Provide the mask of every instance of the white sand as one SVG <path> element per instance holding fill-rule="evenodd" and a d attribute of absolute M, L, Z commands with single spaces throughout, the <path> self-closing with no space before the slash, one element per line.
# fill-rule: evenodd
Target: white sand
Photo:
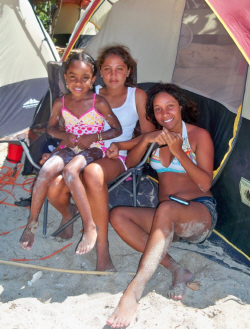
<path fill-rule="evenodd" d="M 49 221 L 47 238 L 42 238 L 42 212 L 40 218 L 40 223 L 33 248 L 29 251 L 23 250 L 19 244 L 19 239 L 22 232 L 19 227 L 27 223 L 29 210 L 25 208 L 1 205 L 1 225 L 0 232 L 12 232 L 5 235 L 0 236 L 0 260 L 10 261 L 13 257 L 18 259 L 27 258 L 35 259 L 47 256 L 72 242 L 73 244 L 58 254 L 45 260 L 34 260 L 22 263 L 48 267 L 48 269 L 42 271 L 42 276 L 29 287 L 28 282 L 39 269 L 13 266 L 0 263 L 0 289 L 1 293 L 0 310 L 0 329 L 56 328 L 65 329 L 73 328 L 78 329 L 107 329 L 106 320 L 116 306 L 125 288 L 132 278 L 131 273 L 135 273 L 141 255 L 129 247 L 117 236 L 111 226 L 109 230 L 110 250 L 114 264 L 119 272 L 114 274 L 103 276 L 67 273 L 67 270 L 84 271 L 94 271 L 96 258 L 95 250 L 84 256 L 75 255 L 75 249 L 81 236 L 81 220 L 76 221 L 74 228 L 75 233 L 73 238 L 69 241 L 62 241 L 50 238 L 50 234 L 59 226 L 60 216 L 51 206 L 49 210 Z M 149 283 L 140 302 L 138 309 L 129 328 L 140 329 L 156 328 L 161 329 L 188 329 L 203 328 L 237 329 L 250 328 L 250 276 L 239 270 L 249 271 L 244 267 L 239 266 L 224 254 L 220 247 L 214 248 L 211 243 L 205 242 L 212 254 L 217 255 L 222 261 L 237 269 L 227 268 L 198 254 L 196 246 L 180 243 L 176 243 L 171 249 L 171 255 L 184 266 L 194 273 L 196 281 L 201 283 L 200 291 L 192 291 L 188 289 L 182 301 L 172 301 L 167 298 L 167 292 L 171 283 L 170 274 L 160 265 Z M 30 196 L 20 186 L 16 186 L 13 192 L 16 198 Z M 0 160 L 5 157 L 6 151 L 2 149 Z M 20 183 L 26 179 L 20 176 L 16 182 Z M 0 201 L 7 195 L 0 191 Z M 15 200 L 10 196 L 6 201 L 11 203 Z M 63 270 L 54 273 L 49 268 Z M 4 162 L 6 166 L 13 167 L 10 163 Z"/>

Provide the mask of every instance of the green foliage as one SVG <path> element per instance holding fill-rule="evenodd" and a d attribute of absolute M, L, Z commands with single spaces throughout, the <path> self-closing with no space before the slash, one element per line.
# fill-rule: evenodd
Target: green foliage
<path fill-rule="evenodd" d="M 37 3 L 34 8 L 36 13 L 40 19 L 43 25 L 47 32 L 51 35 L 52 29 L 52 25 L 54 12 L 56 5 L 56 1 L 54 0 L 52 1 L 45 1 L 41 3 Z"/>

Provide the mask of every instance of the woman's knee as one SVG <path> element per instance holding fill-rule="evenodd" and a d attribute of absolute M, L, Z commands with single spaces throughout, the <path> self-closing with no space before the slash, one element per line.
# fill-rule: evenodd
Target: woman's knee
<path fill-rule="evenodd" d="M 116 207 L 118 208 L 113 208 L 110 212 L 110 222 L 112 226 L 116 231 L 120 231 L 123 227 L 125 222 L 128 218 L 128 216 L 127 216 L 124 208 L 122 207 Z"/>
<path fill-rule="evenodd" d="M 164 201 L 160 203 L 156 211 L 156 214 L 154 219 L 154 223 L 157 224 L 158 221 L 161 224 L 174 222 L 176 211 L 176 205 L 174 201 Z"/>

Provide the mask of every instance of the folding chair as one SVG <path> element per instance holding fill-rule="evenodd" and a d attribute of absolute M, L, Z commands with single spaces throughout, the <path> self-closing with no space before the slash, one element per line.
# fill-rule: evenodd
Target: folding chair
<path fill-rule="evenodd" d="M 147 164 L 148 158 L 153 151 L 154 149 L 158 147 L 158 143 L 152 143 L 149 147 L 141 161 L 137 166 L 130 168 L 126 171 L 118 176 L 108 184 L 108 192 L 110 192 L 120 185 L 121 184 L 128 178 L 132 176 L 132 181 L 133 187 L 132 191 L 133 201 L 133 206 L 136 207 L 137 205 L 137 197 L 138 193 L 143 170 L 144 169 L 146 164 Z M 57 235 L 67 227 L 73 223 L 80 217 L 80 213 L 77 213 L 71 220 L 62 226 L 51 235 L 53 238 Z"/>

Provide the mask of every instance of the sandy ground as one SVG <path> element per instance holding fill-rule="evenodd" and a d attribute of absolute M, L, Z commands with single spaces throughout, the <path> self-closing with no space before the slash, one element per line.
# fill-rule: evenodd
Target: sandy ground
<path fill-rule="evenodd" d="M 51 328 L 70 329 L 109 329 L 106 320 L 113 311 L 137 267 L 141 255 L 126 245 L 117 235 L 110 226 L 109 231 L 110 249 L 113 261 L 118 272 L 114 274 L 102 275 L 94 275 L 96 257 L 95 250 L 84 256 L 77 256 L 74 251 L 81 236 L 81 221 L 77 221 L 74 226 L 74 237 L 68 241 L 62 241 L 50 237 L 51 233 L 58 227 L 60 220 L 59 214 L 50 206 L 49 211 L 48 235 L 45 239 L 42 234 L 42 212 L 40 218 L 40 223 L 33 248 L 29 251 L 24 251 L 18 243 L 23 229 L 17 229 L 26 224 L 29 213 L 28 208 L 14 207 L 1 204 L 1 233 L 11 232 L 0 236 L 0 328 L 7 329 Z M 199 291 L 187 290 L 183 300 L 178 302 L 167 299 L 167 292 L 171 284 L 170 274 L 160 265 L 150 281 L 143 295 L 136 313 L 129 328 L 140 329 L 156 328 L 161 329 L 193 329 L 200 328 L 241 329 L 250 327 L 250 269 L 236 263 L 226 256 L 221 248 L 214 247 L 208 240 L 205 244 L 206 249 L 222 261 L 223 266 L 203 256 L 198 250 L 196 246 L 183 243 L 175 243 L 169 253 L 181 264 L 194 273 L 196 281 L 200 282 L 201 286 Z M 20 186 L 15 186 L 13 193 L 16 199 L 29 196 Z M 0 163 L 13 168 L 13 165 L 5 161 L 6 149 L 0 143 Z M 29 283 L 36 272 L 41 272 L 42 276 L 32 284 Z M 61 249 L 69 244 L 73 243 L 62 251 L 47 259 L 39 260 Z M 12 262 L 11 259 L 32 259 L 24 262 Z M 16 183 L 22 183 L 26 178 L 20 175 Z M 1 201 L 6 196 L 6 192 L 0 191 Z M 14 199 L 10 196 L 5 202 L 13 203 Z M 85 275 L 83 271 L 94 271 Z M 26 264 L 31 267 L 17 266 Z"/>

